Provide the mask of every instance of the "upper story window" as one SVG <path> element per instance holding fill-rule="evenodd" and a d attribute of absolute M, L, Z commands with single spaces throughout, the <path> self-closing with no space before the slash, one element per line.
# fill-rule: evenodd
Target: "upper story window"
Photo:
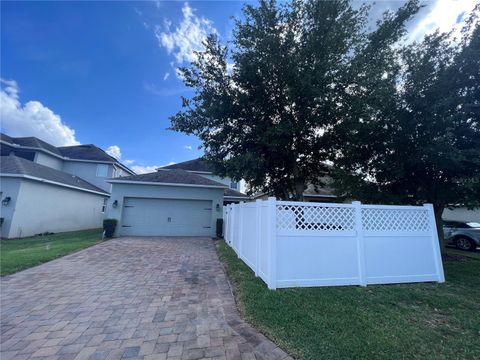
<path fill-rule="evenodd" d="M 231 181 L 230 186 L 231 189 L 237 189 L 238 185 L 238 182 Z"/>
<path fill-rule="evenodd" d="M 108 165 L 104 164 L 98 164 L 97 167 L 96 176 L 99 177 L 107 177 L 108 175 Z"/>

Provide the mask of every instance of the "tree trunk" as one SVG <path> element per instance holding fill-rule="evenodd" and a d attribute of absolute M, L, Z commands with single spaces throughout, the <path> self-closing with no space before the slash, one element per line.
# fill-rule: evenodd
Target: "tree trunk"
<path fill-rule="evenodd" d="M 303 201 L 304 199 L 303 193 L 304 193 L 306 187 L 304 182 L 302 181 L 296 181 L 295 186 L 295 197 L 296 201 Z"/>
<path fill-rule="evenodd" d="M 433 206 L 434 210 L 436 225 L 437 234 L 438 234 L 439 243 L 442 254 L 442 256 L 445 251 L 445 242 L 443 229 L 443 225 L 442 214 L 444 210 L 445 206 L 442 204 L 434 204 Z"/>

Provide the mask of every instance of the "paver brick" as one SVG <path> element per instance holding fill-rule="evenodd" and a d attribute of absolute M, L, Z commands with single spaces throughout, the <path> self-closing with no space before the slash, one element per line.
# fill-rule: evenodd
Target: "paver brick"
<path fill-rule="evenodd" d="M 289 357 L 281 349 L 253 329 L 240 318 L 225 275 L 212 241 L 207 238 L 121 238 L 112 240 L 0 279 L 1 323 L 1 359 L 69 360 L 142 359 L 173 360 L 206 358 L 213 359 L 283 359 Z"/>

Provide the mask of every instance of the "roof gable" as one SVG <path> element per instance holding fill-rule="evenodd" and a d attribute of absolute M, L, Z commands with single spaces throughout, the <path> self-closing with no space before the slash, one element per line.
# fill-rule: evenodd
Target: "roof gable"
<path fill-rule="evenodd" d="M 92 144 L 87 144 L 85 145 L 78 145 L 74 146 L 58 147 L 59 152 L 64 156 L 72 159 L 85 160 L 103 161 L 114 162 L 118 161 L 103 150 Z"/>
<path fill-rule="evenodd" d="M 162 167 L 159 169 L 179 169 L 188 171 L 199 172 L 212 173 L 213 171 L 212 167 L 206 162 L 204 158 L 201 157 L 196 159 L 183 162 Z"/>

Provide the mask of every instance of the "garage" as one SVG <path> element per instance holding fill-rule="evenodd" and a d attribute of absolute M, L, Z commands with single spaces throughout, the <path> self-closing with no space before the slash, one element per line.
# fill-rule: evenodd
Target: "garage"
<path fill-rule="evenodd" d="M 125 198 L 122 219 L 122 232 L 124 235 L 147 236 L 209 236 L 211 232 L 212 201 L 202 200 L 166 199 L 137 198 Z"/>
<path fill-rule="evenodd" d="M 107 205 L 106 217 L 118 220 L 115 236 L 205 236 L 216 237 L 216 220 L 222 217 L 222 209 L 224 193 L 227 186 L 218 182 L 184 170 L 174 169 L 162 170 L 152 173 L 109 179 L 112 186 L 111 196 Z"/>

